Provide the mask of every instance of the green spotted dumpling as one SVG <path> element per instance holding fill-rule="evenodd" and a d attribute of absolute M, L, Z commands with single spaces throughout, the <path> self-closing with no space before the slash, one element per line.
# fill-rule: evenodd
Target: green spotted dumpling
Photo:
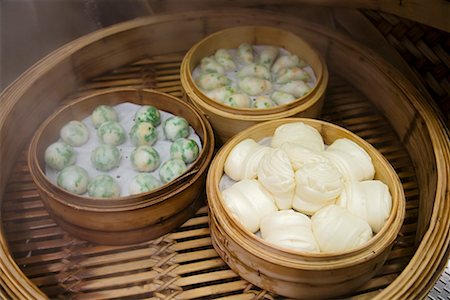
<path fill-rule="evenodd" d="M 179 138 L 184 138 L 189 136 L 189 125 L 187 121 L 182 117 L 177 116 L 173 116 L 165 120 L 163 124 L 163 130 L 165 135 L 168 140 L 173 141 L 174 141 Z"/>
<path fill-rule="evenodd" d="M 169 159 L 162 164 L 160 169 L 159 172 L 160 177 L 163 183 L 167 183 L 178 177 L 186 171 L 187 167 L 183 160 L 179 159 Z"/>
<path fill-rule="evenodd" d="M 89 184 L 88 187 L 88 195 L 92 197 L 99 198 L 111 198 L 120 196 L 120 187 L 116 180 L 112 176 L 105 174 L 96 176 Z"/>
<path fill-rule="evenodd" d="M 131 181 L 129 185 L 129 193 L 131 194 L 135 194 L 147 192 L 155 189 L 161 186 L 162 184 L 156 177 L 151 174 L 147 173 L 140 173 L 135 176 Z"/>
<path fill-rule="evenodd" d="M 67 191 L 76 194 L 80 195 L 86 193 L 87 189 L 89 178 L 87 171 L 81 167 L 74 165 L 65 168 L 58 174 L 57 179 L 57 185 Z"/>
<path fill-rule="evenodd" d="M 63 141 L 67 144 L 76 147 L 83 145 L 88 141 L 89 137 L 89 133 L 88 129 L 85 124 L 79 121 L 74 120 L 69 122 L 61 128 L 60 132 L 60 136 Z"/>
<path fill-rule="evenodd" d="M 118 114 L 114 108 L 108 105 L 98 105 L 94 110 L 91 116 L 91 119 L 95 127 L 96 128 L 97 128 L 102 124 L 107 121 L 118 121 Z"/>
<path fill-rule="evenodd" d="M 195 161 L 199 154 L 199 148 L 197 144 L 194 140 L 190 139 L 183 138 L 179 138 L 173 142 L 170 148 L 170 154 L 172 159 L 177 158 L 177 159 L 181 159 L 187 164 L 191 163 L 191 162 Z"/>
<path fill-rule="evenodd" d="M 153 124 L 149 122 L 139 122 L 132 126 L 130 133 L 130 137 L 131 141 L 134 146 L 147 145 L 153 145 L 157 140 L 158 134 L 157 136 L 157 131 Z"/>
<path fill-rule="evenodd" d="M 160 156 L 156 149 L 151 146 L 143 145 L 136 148 L 132 151 L 130 159 L 133 167 L 136 171 L 143 172 L 151 172 L 155 170 L 159 167 L 160 163 Z"/>
<path fill-rule="evenodd" d="M 55 142 L 49 146 L 46 150 L 44 155 L 46 164 L 51 168 L 59 171 L 66 167 L 74 164 L 76 160 L 76 153 L 73 148 L 73 147 L 62 142 Z"/>
<path fill-rule="evenodd" d="M 101 143 L 108 144 L 116 146 L 120 145 L 124 143 L 126 139 L 126 134 L 124 129 L 118 122 L 112 121 L 107 121 L 102 124 L 97 130 L 97 135 Z"/>
<path fill-rule="evenodd" d="M 94 149 L 91 154 L 91 161 L 93 165 L 97 170 L 104 171 L 109 171 L 119 166 L 121 159 L 121 154 L 118 148 L 115 146 L 107 144 L 102 144 Z"/>
<path fill-rule="evenodd" d="M 158 109 L 156 107 L 149 105 L 144 105 L 140 108 L 139 108 L 135 115 L 135 122 L 139 123 L 140 122 L 149 122 L 155 127 L 159 125 L 161 121 L 160 117 L 160 113 Z"/>

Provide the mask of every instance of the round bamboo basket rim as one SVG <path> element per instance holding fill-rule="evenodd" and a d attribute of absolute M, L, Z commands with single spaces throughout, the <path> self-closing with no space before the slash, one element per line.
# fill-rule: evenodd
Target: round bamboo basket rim
<path fill-rule="evenodd" d="M 208 162 L 212 158 L 214 147 L 214 139 L 211 126 L 204 116 L 197 111 L 192 105 L 169 94 L 150 89 L 122 88 L 109 88 L 83 96 L 59 108 L 44 121 L 38 128 L 32 138 L 28 152 L 28 164 L 32 178 L 38 188 L 53 193 L 53 199 L 67 206 L 80 210 L 109 212 L 129 210 L 134 210 L 158 204 L 189 188 L 189 181 L 195 181 L 201 176 L 208 167 Z M 102 198 L 79 195 L 68 192 L 50 181 L 41 167 L 36 149 L 41 137 L 47 128 L 60 113 L 98 96 L 113 94 L 120 92 L 127 92 L 136 93 L 142 97 L 142 94 L 162 96 L 190 110 L 200 122 L 202 130 L 202 148 L 197 158 L 183 174 L 170 182 L 166 183 L 154 190 L 137 194 L 110 198 L 106 199 Z M 123 102 L 130 102 L 129 98 Z M 61 194 L 60 198 L 54 194 Z"/>
<path fill-rule="evenodd" d="M 267 261 L 271 261 L 295 268 L 307 268 L 316 269 L 318 263 L 322 269 L 333 269 L 350 265 L 362 261 L 367 260 L 383 251 L 393 243 L 402 225 L 405 212 L 405 196 L 398 175 L 385 157 L 370 144 L 348 130 L 332 123 L 314 119 L 302 118 L 285 118 L 257 124 L 241 132 L 228 141 L 219 151 L 214 158 L 208 173 L 207 182 L 207 192 L 211 213 L 226 232 L 228 237 L 245 246 L 250 252 Z M 218 188 L 220 180 L 223 174 L 223 165 L 228 154 L 237 143 L 248 137 L 248 134 L 264 127 L 286 124 L 286 123 L 303 122 L 308 125 L 315 124 L 321 127 L 325 126 L 333 128 L 351 135 L 357 143 L 367 149 L 371 149 L 371 155 L 376 157 L 388 171 L 394 182 L 393 186 L 394 190 L 390 190 L 393 199 L 398 199 L 392 205 L 390 216 L 380 231 L 364 244 L 346 251 L 338 252 L 312 253 L 285 248 L 265 241 L 245 228 L 240 221 L 233 217 L 225 205 L 221 194 Z M 268 250 L 261 251 L 258 242 L 283 254 L 289 254 L 291 257 L 275 256 Z M 237 236 L 233 236 L 233 230 L 246 237 L 242 239 Z M 223 215 L 217 213 L 217 207 L 227 213 Z M 305 260 L 300 262 L 295 256 L 305 256 Z M 322 261 L 327 258 L 333 261 Z"/>
<path fill-rule="evenodd" d="M 181 82 L 186 91 L 189 96 L 195 98 L 196 102 L 216 113 L 220 112 L 228 118 L 238 119 L 243 116 L 251 120 L 267 120 L 268 115 L 273 116 L 283 115 L 287 110 L 299 112 L 308 108 L 318 101 L 320 97 L 312 98 L 310 97 L 317 94 L 319 95 L 323 94 L 328 81 L 328 69 L 324 59 L 317 50 L 301 37 L 287 30 L 282 29 L 269 26 L 257 25 L 247 25 L 245 26 L 236 26 L 214 32 L 201 40 L 191 47 L 182 60 L 181 69 Z M 314 69 L 316 80 L 314 87 L 304 95 L 291 102 L 270 108 L 259 109 L 249 108 L 240 108 L 229 106 L 214 100 L 206 96 L 198 87 L 192 77 L 192 72 L 191 67 L 188 62 L 192 61 L 192 57 L 197 50 L 198 46 L 203 44 L 225 33 L 241 30 L 249 29 L 253 31 L 260 30 L 275 30 L 280 32 L 302 42 L 305 46 L 309 48 L 311 52 L 315 54 L 316 58 L 320 63 L 319 68 Z M 192 88 L 192 92 L 185 88 L 187 87 Z"/>

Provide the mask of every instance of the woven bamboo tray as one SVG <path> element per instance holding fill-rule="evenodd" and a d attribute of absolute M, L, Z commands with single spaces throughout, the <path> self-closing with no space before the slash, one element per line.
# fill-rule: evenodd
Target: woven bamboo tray
<path fill-rule="evenodd" d="M 232 299 L 266 299 L 279 298 L 253 286 L 231 271 L 212 248 L 205 207 L 178 229 L 156 240 L 131 246 L 100 246 L 73 238 L 56 225 L 45 210 L 27 169 L 25 151 L 36 126 L 58 107 L 76 97 L 103 88 L 124 86 L 147 87 L 181 96 L 179 69 L 183 54 L 197 41 L 211 32 L 234 25 L 253 24 L 284 27 L 302 36 L 323 53 L 330 70 L 330 81 L 322 118 L 351 130 L 376 147 L 391 163 L 401 178 L 406 197 L 406 218 L 388 260 L 376 277 L 350 295 L 358 299 L 415 298 L 424 296 L 432 286 L 447 262 L 450 223 L 448 189 L 450 161 L 449 139 L 442 123 L 427 103 L 428 99 L 395 70 L 370 51 L 335 33 L 283 15 L 240 9 L 176 14 L 142 19 L 120 24 L 77 40 L 53 53 L 22 76 L 0 96 L 0 160 L 1 166 L 0 183 L 2 232 L 0 236 L 1 282 L 0 295 L 6 298 L 55 298 L 92 299 L 96 298 L 205 299 L 228 297 Z"/>

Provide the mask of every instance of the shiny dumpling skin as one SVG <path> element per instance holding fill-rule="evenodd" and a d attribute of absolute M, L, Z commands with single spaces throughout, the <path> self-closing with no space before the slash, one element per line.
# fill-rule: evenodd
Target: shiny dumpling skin
<path fill-rule="evenodd" d="M 236 93 L 236 89 L 231 86 L 224 86 L 208 91 L 206 91 L 205 94 L 208 97 L 216 101 L 220 102 L 224 102 L 225 100 L 231 96 Z"/>
<path fill-rule="evenodd" d="M 251 106 L 251 101 L 250 97 L 246 94 L 242 93 L 236 93 L 238 94 L 234 94 L 225 99 L 223 103 L 232 107 L 241 108 L 250 108 Z"/>
<path fill-rule="evenodd" d="M 225 68 L 213 58 L 209 57 L 206 57 L 202 59 L 200 65 L 200 70 L 204 73 L 212 73 L 225 74 Z"/>
<path fill-rule="evenodd" d="M 226 49 L 219 49 L 214 53 L 215 60 L 225 68 L 225 70 L 232 70 L 236 68 L 236 64 L 235 64 L 231 55 Z"/>
<path fill-rule="evenodd" d="M 286 68 L 297 66 L 299 65 L 300 61 L 297 55 L 286 55 L 284 56 L 280 56 L 274 63 L 271 70 L 272 70 L 273 73 L 278 73 L 281 69 Z"/>
<path fill-rule="evenodd" d="M 265 46 L 263 50 L 261 52 L 258 58 L 258 64 L 262 65 L 269 69 L 270 69 L 272 65 L 277 57 L 279 53 L 279 48 L 274 46 Z"/>
<path fill-rule="evenodd" d="M 240 61 L 245 64 L 249 64 L 253 62 L 254 62 L 254 60 L 253 49 L 251 45 L 246 43 L 242 43 L 238 48 L 238 56 Z"/>
<path fill-rule="evenodd" d="M 311 87 L 304 82 L 300 80 L 296 80 L 285 83 L 278 87 L 278 90 L 287 93 L 291 94 L 296 97 L 298 98 L 303 96 L 307 94 L 311 89 Z"/>
<path fill-rule="evenodd" d="M 264 79 L 253 77 L 244 77 L 239 81 L 239 85 L 240 89 L 249 95 L 254 96 L 262 94 L 267 92 L 271 90 L 272 89 L 272 85 L 270 81 Z"/>
<path fill-rule="evenodd" d="M 258 109 L 264 109 L 273 107 L 276 105 L 274 101 L 272 101 L 269 97 L 265 96 L 257 96 L 255 100 L 253 106 Z"/>
<path fill-rule="evenodd" d="M 221 87 L 225 86 L 230 84 L 230 80 L 225 76 L 218 73 L 203 73 L 197 78 L 196 82 L 200 88 L 208 91 Z"/>
<path fill-rule="evenodd" d="M 254 77 L 263 79 L 267 80 L 271 80 L 271 74 L 269 69 L 268 69 L 264 66 L 252 63 L 243 67 L 237 74 L 238 78 L 250 77 Z"/>
<path fill-rule="evenodd" d="M 291 94 L 280 91 L 274 91 L 271 95 L 270 97 L 273 101 L 279 105 L 282 105 L 290 103 L 296 100 L 297 98 Z"/>
<path fill-rule="evenodd" d="M 281 69 L 277 74 L 275 81 L 276 83 L 281 84 L 296 80 L 300 80 L 305 81 L 309 80 L 310 78 L 307 72 L 300 68 L 295 66 L 287 68 L 285 68 Z"/>

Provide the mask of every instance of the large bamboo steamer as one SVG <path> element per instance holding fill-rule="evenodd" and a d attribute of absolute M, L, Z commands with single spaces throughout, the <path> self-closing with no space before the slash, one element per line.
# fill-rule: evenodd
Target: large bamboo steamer
<path fill-rule="evenodd" d="M 140 242 L 156 238 L 174 229 L 189 219 L 202 204 L 204 186 L 206 178 L 206 171 L 212 158 L 214 146 L 214 139 L 211 128 L 207 120 L 190 105 L 170 95 L 147 89 L 119 88 L 101 91 L 81 98 L 62 107 L 43 122 L 34 135 L 28 151 L 28 159 L 31 175 L 47 208 L 57 223 L 63 228 L 76 237 L 96 243 L 114 245 L 123 245 Z M 59 138 L 59 131 L 69 120 L 81 120 L 91 115 L 92 111 L 100 104 L 113 106 L 124 102 L 128 102 L 140 105 L 151 105 L 161 110 L 185 118 L 199 136 L 202 143 L 202 148 L 197 159 L 191 165 L 181 176 L 153 191 L 139 194 L 108 199 L 100 199 L 78 195 L 70 193 L 50 182 L 45 173 L 44 153 L 47 147 Z"/>
<path fill-rule="evenodd" d="M 351 132 L 333 124 L 318 120 L 301 118 L 289 118 L 260 123 L 245 130 L 232 138 L 222 147 L 213 160 L 207 178 L 207 196 L 210 213 L 211 232 L 213 243 L 216 249 L 229 266 L 244 278 L 262 288 L 287 297 L 307 299 L 316 298 L 335 298 L 349 293 L 369 280 L 381 268 L 389 253 L 402 225 L 405 212 L 405 198 L 399 177 L 386 159 L 372 146 Z M 361 146 L 370 156 L 375 169 L 375 179 L 382 181 L 388 186 L 392 197 L 392 209 L 389 217 L 381 231 L 366 243 L 354 249 L 340 253 L 311 253 L 296 251 L 291 251 L 269 244 L 245 228 L 231 213 L 224 203 L 219 187 L 221 179 L 224 174 L 224 164 L 229 154 L 236 145 L 243 140 L 249 138 L 259 141 L 267 137 L 271 137 L 279 126 L 296 122 L 302 122 L 313 127 L 319 131 L 323 138 L 326 145 L 331 145 L 337 138 L 347 138 Z"/>
<path fill-rule="evenodd" d="M 259 25 L 283 28 L 301 36 L 315 47 L 326 59 L 330 69 L 356 87 L 382 112 L 409 154 L 413 163 L 418 185 L 418 222 L 414 252 L 406 267 L 388 278 L 382 278 L 383 282 L 388 281 L 387 285 L 382 285 L 382 289 L 371 290 L 357 297 L 368 299 L 412 299 L 425 297 L 447 263 L 450 237 L 450 223 L 448 193 L 450 170 L 450 154 L 449 137 L 444 124 L 430 104 L 431 99 L 384 60 L 367 48 L 338 33 L 285 14 L 249 9 L 222 9 L 174 14 L 138 19 L 101 30 L 72 42 L 54 52 L 23 74 L 0 95 L 0 162 L 1 166 L 0 181 L 0 200 L 3 201 L 18 153 L 27 145 L 36 127 L 84 83 L 94 77 L 124 65 L 129 65 L 145 57 L 186 51 L 199 40 L 211 33 L 224 28 L 240 25 Z M 24 299 L 44 299 L 45 295 L 20 269 L 13 257 L 9 243 L 3 231 L 0 237 L 1 294 L 7 298 Z M 140 86 L 152 81 L 150 77 L 136 83 L 116 83 L 124 85 L 131 84 Z M 102 85 L 98 83 L 92 89 Z"/>
<path fill-rule="evenodd" d="M 279 28 L 263 26 L 240 26 L 219 31 L 208 36 L 197 43 L 188 51 L 183 60 L 180 70 L 181 83 L 187 99 L 206 115 L 213 127 L 219 140 L 223 143 L 236 134 L 247 128 L 260 122 L 293 116 L 318 117 L 322 110 L 326 87 L 328 83 L 328 71 L 325 61 L 317 51 L 302 38 L 288 31 Z M 202 58 L 213 55 L 217 49 L 236 49 L 243 43 L 254 45 L 270 45 L 286 49 L 291 53 L 306 61 L 314 71 L 317 80 L 314 87 L 305 95 L 290 103 L 265 109 L 236 108 L 222 104 L 206 96 L 197 86 L 192 75 L 193 70 L 199 65 Z"/>

